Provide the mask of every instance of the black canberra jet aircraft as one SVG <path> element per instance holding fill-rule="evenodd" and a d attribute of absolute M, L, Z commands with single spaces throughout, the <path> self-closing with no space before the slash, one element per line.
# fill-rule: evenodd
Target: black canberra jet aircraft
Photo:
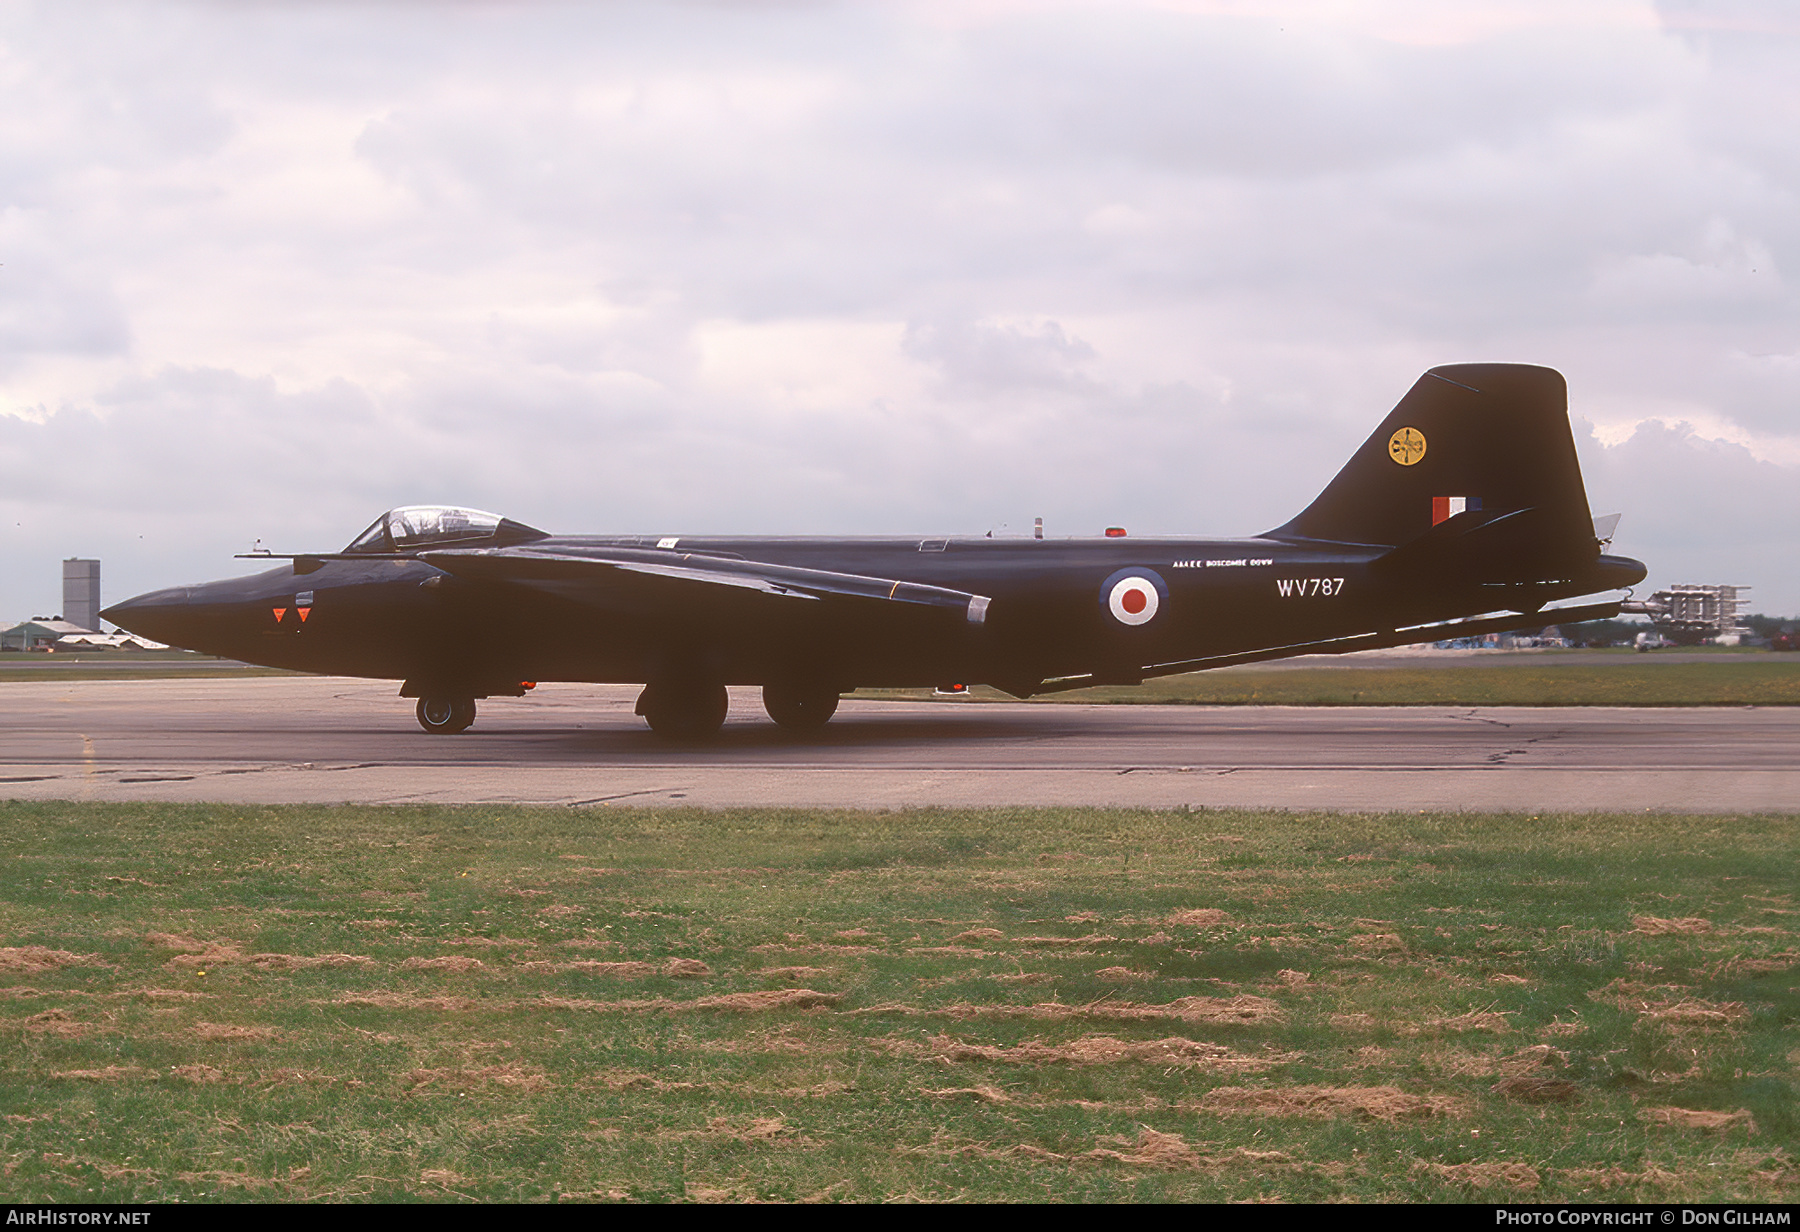
<path fill-rule="evenodd" d="M 1423 376 L 1318 497 L 1289 523 L 1250 539 L 776 538 L 553 535 L 493 514 L 451 507 L 392 509 L 340 552 L 299 554 L 258 575 L 148 593 L 106 610 L 105 617 L 130 631 L 197 651 L 307 672 L 400 679 L 426 732 L 458 733 L 474 722 L 476 698 L 521 694 L 539 681 L 643 683 L 637 710 L 657 733 L 694 739 L 717 731 L 727 711 L 726 685 L 759 685 L 770 717 L 798 730 L 824 725 L 848 689 L 987 683 L 1018 697 L 1309 653 L 1337 653 L 1617 615 L 1618 601 L 1542 611 L 1547 602 L 1634 586 L 1647 572 L 1639 561 L 1601 554 L 1568 422 L 1565 379 L 1554 370 L 1524 365 L 1477 364 L 1436 367 Z"/>

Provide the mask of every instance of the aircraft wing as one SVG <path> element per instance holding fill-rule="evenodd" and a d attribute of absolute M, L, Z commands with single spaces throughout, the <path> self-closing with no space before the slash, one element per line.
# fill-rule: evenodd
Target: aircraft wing
<path fill-rule="evenodd" d="M 429 550 L 418 558 L 451 575 L 474 580 L 521 584 L 601 607 L 641 606 L 643 601 L 671 590 L 722 597 L 760 595 L 771 601 L 844 601 L 961 613 L 968 623 L 983 624 L 990 600 L 985 596 L 919 583 L 722 557 L 658 550 L 611 548 L 593 551 L 536 551 L 528 548 Z"/>

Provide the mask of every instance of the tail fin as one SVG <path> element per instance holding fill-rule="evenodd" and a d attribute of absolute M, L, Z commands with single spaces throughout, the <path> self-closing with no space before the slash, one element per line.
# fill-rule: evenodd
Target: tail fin
<path fill-rule="evenodd" d="M 1328 486 L 1300 515 L 1270 533 L 1269 537 L 1402 547 L 1454 518 L 1434 539 L 1495 524 L 1493 531 L 1509 539 L 1529 526 L 1531 539 L 1551 555 L 1594 555 L 1598 549 L 1568 419 L 1566 383 L 1560 373 L 1544 367 L 1509 364 L 1462 364 L 1431 368 L 1413 387 Z"/>

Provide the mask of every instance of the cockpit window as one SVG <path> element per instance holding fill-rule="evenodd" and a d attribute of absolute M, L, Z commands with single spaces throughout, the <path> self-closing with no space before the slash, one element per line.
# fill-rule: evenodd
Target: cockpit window
<path fill-rule="evenodd" d="M 485 542 L 500 544 L 523 542 L 547 537 L 545 533 L 497 515 L 474 509 L 440 506 L 409 506 L 390 510 L 379 518 L 345 549 L 346 553 L 385 554 L 395 552 L 407 553 L 428 547 Z"/>
<path fill-rule="evenodd" d="M 392 510 L 387 516 L 387 531 L 397 550 L 406 550 L 429 544 L 438 544 L 473 539 L 491 538 L 498 529 L 502 519 L 497 515 L 475 510 L 450 507 L 416 506 Z"/>

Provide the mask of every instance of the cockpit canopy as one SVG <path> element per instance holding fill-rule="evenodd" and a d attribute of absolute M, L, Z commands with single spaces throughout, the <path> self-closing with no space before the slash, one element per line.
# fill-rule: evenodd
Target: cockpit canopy
<path fill-rule="evenodd" d="M 504 546 L 548 538 L 547 533 L 499 515 L 473 509 L 443 506 L 408 506 L 388 510 L 344 549 L 344 553 L 380 555 L 411 552 L 430 547 L 459 546 Z"/>

